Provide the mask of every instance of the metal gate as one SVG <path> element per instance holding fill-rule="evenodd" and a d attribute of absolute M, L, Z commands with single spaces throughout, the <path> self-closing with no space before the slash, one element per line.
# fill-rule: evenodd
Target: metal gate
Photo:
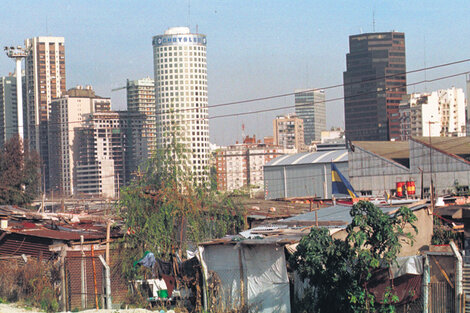
<path fill-rule="evenodd" d="M 429 288 L 429 313 L 455 313 L 455 290 L 450 286 L 448 282 L 433 282 L 435 283 L 430 283 Z"/>

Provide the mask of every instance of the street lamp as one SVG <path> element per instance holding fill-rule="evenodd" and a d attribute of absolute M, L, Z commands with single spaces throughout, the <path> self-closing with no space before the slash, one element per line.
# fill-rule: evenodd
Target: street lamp
<path fill-rule="evenodd" d="M 4 49 L 8 57 L 16 60 L 16 85 L 17 91 L 17 113 L 18 133 L 21 140 L 24 144 L 23 116 L 23 108 L 22 85 L 21 60 L 26 57 L 28 53 L 26 49 L 20 46 L 15 47 L 13 46 L 5 46 Z"/>

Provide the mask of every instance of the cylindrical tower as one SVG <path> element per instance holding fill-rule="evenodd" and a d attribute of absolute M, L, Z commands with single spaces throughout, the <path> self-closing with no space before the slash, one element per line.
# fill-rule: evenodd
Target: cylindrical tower
<path fill-rule="evenodd" d="M 208 111 L 207 78 L 206 47 L 206 36 L 202 34 L 192 34 L 187 27 L 170 28 L 162 35 L 153 36 L 154 65 L 156 106 L 157 142 L 157 147 L 165 147 L 174 138 L 185 147 L 185 153 L 193 174 L 199 183 L 208 180 L 209 152 L 209 134 Z"/>

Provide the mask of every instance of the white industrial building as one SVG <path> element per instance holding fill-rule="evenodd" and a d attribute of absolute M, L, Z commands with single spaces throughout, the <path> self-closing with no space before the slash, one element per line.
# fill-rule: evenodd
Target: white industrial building
<path fill-rule="evenodd" d="M 265 199 L 277 199 L 316 196 L 326 198 L 331 198 L 331 170 L 330 163 L 335 162 L 342 174 L 348 179 L 358 196 L 383 197 L 387 194 L 397 196 L 397 183 L 411 182 L 416 192 L 411 197 L 429 197 L 432 173 L 435 195 L 440 196 L 458 191 L 468 192 L 470 184 L 470 137 L 414 137 L 407 141 L 355 141 L 350 144 L 349 150 L 323 151 L 282 156 L 272 160 L 264 166 L 265 191 Z"/>
<path fill-rule="evenodd" d="M 174 138 L 185 147 L 187 159 L 193 175 L 199 183 L 208 180 L 208 169 L 210 153 L 209 148 L 209 133 L 208 110 L 206 49 L 206 36 L 202 34 L 191 34 L 189 27 L 175 27 L 167 29 L 164 34 L 153 37 L 154 64 L 156 107 L 157 147 L 167 146 Z"/>
<path fill-rule="evenodd" d="M 331 163 L 333 162 L 347 179 L 348 175 L 348 151 L 344 149 L 341 150 L 323 151 L 280 156 L 267 163 L 264 167 L 264 173 L 265 199 L 279 199 L 305 197 L 312 197 L 331 198 Z"/>
<path fill-rule="evenodd" d="M 456 184 L 467 190 L 470 183 L 470 137 L 413 137 L 408 142 L 378 141 L 358 141 L 352 143 L 349 153 L 349 180 L 358 195 L 371 196 L 383 196 L 385 192 L 395 195 L 397 182 L 413 181 L 416 188 L 416 197 L 420 197 L 422 192 L 424 196 L 429 195 L 432 174 L 434 187 L 437 195 L 443 195 L 455 191 Z"/>

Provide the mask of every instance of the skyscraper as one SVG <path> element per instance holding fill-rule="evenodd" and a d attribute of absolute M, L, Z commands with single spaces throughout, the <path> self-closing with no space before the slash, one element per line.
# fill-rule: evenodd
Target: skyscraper
<path fill-rule="evenodd" d="M 326 118 L 325 95 L 324 90 L 317 90 L 309 89 L 307 90 L 295 90 L 295 112 L 297 116 L 303 120 L 305 145 L 309 146 L 312 141 L 321 141 L 321 131 L 326 130 Z"/>
<path fill-rule="evenodd" d="M 344 73 L 344 93 L 345 123 L 346 139 L 351 140 L 387 140 L 400 138 L 400 123 L 398 109 L 402 96 L 406 95 L 406 73 L 405 38 L 404 33 L 398 32 L 386 32 L 382 33 L 371 33 L 349 36 L 349 52 L 346 57 L 347 69 Z"/>
<path fill-rule="evenodd" d="M 33 150 L 37 150 L 44 163 L 45 187 L 49 188 L 48 161 L 48 153 L 49 143 L 47 133 L 49 115 L 51 110 L 50 105 L 52 99 L 59 98 L 66 89 L 65 62 L 65 49 L 63 37 L 37 37 L 25 40 L 26 50 L 29 52 L 26 58 L 25 73 L 26 79 L 26 109 L 25 136 L 29 141 L 29 147 Z"/>
<path fill-rule="evenodd" d="M 156 148 L 156 136 L 155 93 L 155 84 L 153 79 L 148 77 L 142 79 L 131 81 L 127 80 L 127 107 L 130 112 L 139 112 L 146 115 L 146 120 L 144 126 L 144 135 L 147 139 L 148 149 L 149 154 L 152 154 Z"/>
<path fill-rule="evenodd" d="M 51 189 L 56 190 L 65 195 L 71 195 L 75 193 L 76 185 L 76 167 L 78 160 L 79 142 L 75 138 L 75 131 L 84 125 L 84 114 L 99 112 L 108 112 L 111 108 L 111 102 L 110 98 L 104 98 L 96 96 L 91 86 L 78 86 L 64 93 L 60 98 L 54 99 L 51 103 L 51 108 L 48 131 L 48 138 L 50 143 L 55 147 L 49 150 L 49 178 Z"/>
<path fill-rule="evenodd" d="M 16 89 L 16 77 L 10 74 L 10 76 L 0 77 L 0 147 L 2 147 L 8 139 L 18 134 L 17 104 Z"/>
<path fill-rule="evenodd" d="M 208 105 L 207 86 L 206 37 L 202 34 L 192 34 L 187 27 L 170 28 L 162 35 L 153 36 L 154 67 L 156 104 L 157 147 L 167 146 L 174 138 L 185 147 L 187 160 L 194 176 L 199 183 L 208 180 L 209 144 Z"/>

